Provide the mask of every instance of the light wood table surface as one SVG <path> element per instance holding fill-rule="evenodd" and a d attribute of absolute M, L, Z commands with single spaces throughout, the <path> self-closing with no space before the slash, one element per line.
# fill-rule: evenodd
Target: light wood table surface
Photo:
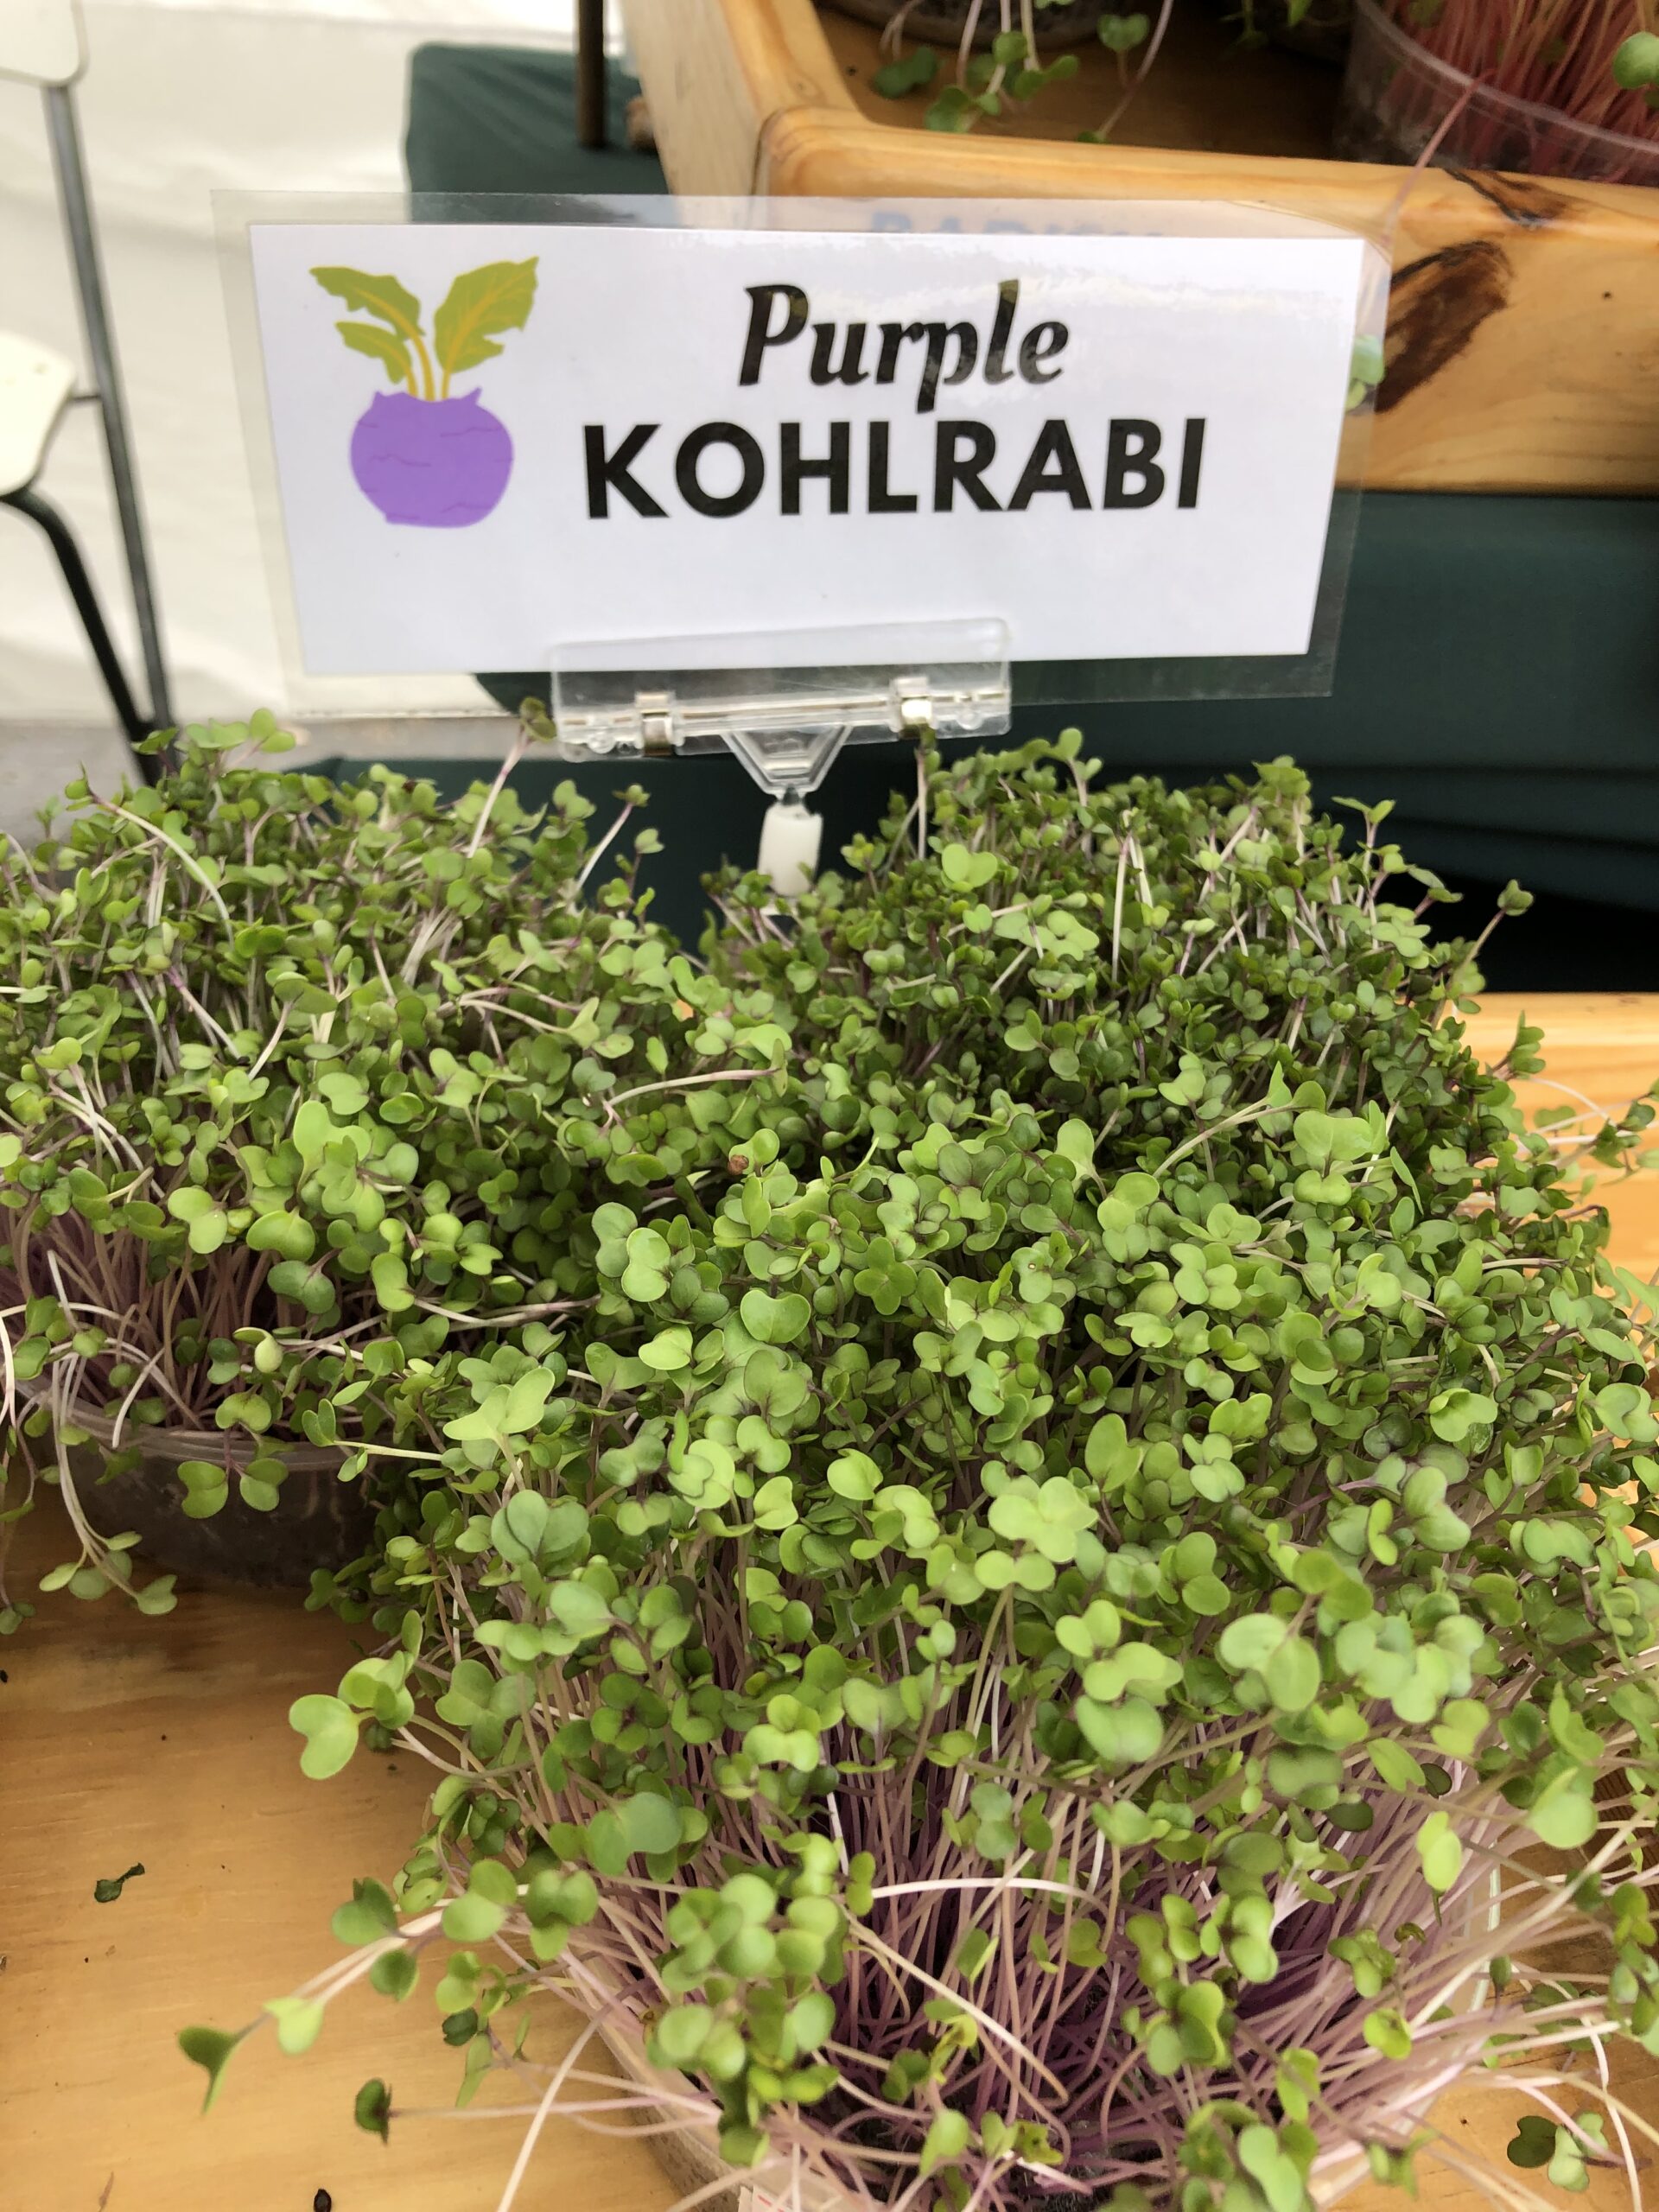
<path fill-rule="evenodd" d="M 389 2148 L 353 2126 L 352 2096 L 372 2075 L 389 2081 L 398 2107 L 448 2107 L 459 2079 L 458 2056 L 440 2043 L 430 1978 L 402 2008 L 362 1989 L 332 2011 L 320 2042 L 303 2059 L 281 2058 L 268 2031 L 238 2054 L 216 2112 L 199 2118 L 202 2076 L 175 2049 L 175 2031 L 194 2021 L 234 2028 L 338 1956 L 327 1923 L 357 1876 L 393 1872 L 418 1834 L 426 1782 L 414 1761 L 363 1757 L 326 1785 L 302 1777 L 285 1710 L 297 1694 L 333 1687 L 352 1656 L 352 1632 L 283 1599 L 185 1593 L 171 1618 L 151 1623 L 113 1605 L 53 1599 L 24 1632 L 0 1645 L 0 2209 L 16 2212 L 308 2212 L 323 2188 L 338 2212 L 493 2212 L 518 2149 L 518 2123 L 412 2118 L 394 2125 Z M 1611 1107 L 1624 1103 L 1659 1075 L 1659 998 L 1567 998 L 1529 1002 L 1552 1039 L 1550 1076 Z M 675 2196 L 643 2143 L 597 2139 L 556 2123 L 547 2130 L 519 2202 L 521 2212 L 664 2212 Z M 1659 1176 L 1612 1191 L 1619 1257 L 1647 1277 L 1659 1272 Z M 1460 2147 L 1501 2160 L 1513 2109 L 1490 2097 L 1458 2099 L 1440 2116 Z M 61 1529 L 47 1510 L 22 1526 L 19 1558 L 44 1566 L 60 1555 Z M 1522 1002 L 1493 1001 L 1477 1025 L 1482 1047 L 1502 1051 Z M 1425 2196 L 1439 2209 L 1476 2200 L 1468 2182 L 1426 2168 Z M 92 1885 L 140 1861 L 146 1870 L 113 1904 L 95 1904 Z M 1594 2212 L 1620 2212 L 1626 2197 L 1617 2176 L 1596 2175 L 1588 2200 Z M 1403 2212 L 1406 2199 L 1369 2190 L 1350 2202 L 1371 2212 Z M 551 2012 L 538 2030 L 545 2056 L 569 2028 Z M 1639 2092 L 1659 2119 L 1659 2083 Z"/>

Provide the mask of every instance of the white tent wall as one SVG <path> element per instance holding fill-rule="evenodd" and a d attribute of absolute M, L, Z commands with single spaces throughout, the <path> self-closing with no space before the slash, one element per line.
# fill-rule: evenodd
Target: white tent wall
<path fill-rule="evenodd" d="M 210 201 L 215 189 L 368 192 L 400 189 L 408 57 L 429 38 L 569 45 L 575 0 L 87 0 L 85 14 L 90 65 L 76 96 L 149 540 L 176 712 L 183 717 L 243 713 L 262 702 L 296 716 L 324 708 L 471 709 L 488 703 L 465 677 L 321 686 L 283 666 L 245 454 Z M 108 723 L 108 702 L 49 548 L 31 522 L 0 507 L 0 727 Z M 0 80 L 0 323 L 85 360 L 79 313 L 54 187 L 40 93 L 22 84 Z M 77 531 L 128 669 L 140 668 L 100 428 L 92 408 L 73 407 L 59 432 L 39 486 Z"/>

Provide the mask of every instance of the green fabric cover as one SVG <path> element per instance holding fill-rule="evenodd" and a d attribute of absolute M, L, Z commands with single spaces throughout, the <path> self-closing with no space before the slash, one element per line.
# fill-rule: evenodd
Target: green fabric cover
<path fill-rule="evenodd" d="M 1020 710 L 1017 728 L 1027 735 L 1074 720 L 1115 772 L 1154 772 L 1190 779 L 1287 752 L 1308 767 L 1321 794 L 1396 800 L 1393 828 L 1419 859 L 1456 879 L 1488 886 L 1516 874 L 1537 892 L 1621 908 L 1659 912 L 1659 500 L 1373 493 L 1363 499 L 1336 687 L 1331 699 L 1115 705 Z M 621 111 L 636 88 L 613 64 L 609 92 L 614 146 L 593 153 L 575 145 L 574 60 L 542 50 L 428 45 L 412 59 L 407 149 L 410 184 L 420 194 L 657 192 L 665 188 L 656 159 L 625 150 Z M 734 762 L 703 762 L 644 771 L 641 780 L 661 791 L 657 817 L 684 858 L 658 863 L 664 904 L 683 929 L 696 918 L 696 874 L 727 853 L 746 860 L 754 853 L 763 798 Z M 873 816 L 901 760 L 893 747 L 849 747 L 820 799 L 828 817 L 827 851 Z M 532 672 L 480 678 L 503 706 L 545 691 L 545 675 Z M 1599 976 L 1628 983 L 1648 976 L 1642 944 L 1606 950 Z M 584 772 L 577 779 L 599 795 L 626 779 L 617 768 Z M 1582 927 L 1592 944 L 1623 927 L 1616 918 Z M 526 791 L 553 772 L 526 771 Z"/>
<path fill-rule="evenodd" d="M 416 48 L 411 57 L 404 160 L 411 193 L 442 194 L 663 194 L 668 189 L 657 156 L 627 149 L 624 110 L 640 87 L 613 60 L 607 71 L 608 146 L 585 150 L 576 143 L 575 57 L 534 48 L 429 44 Z"/>

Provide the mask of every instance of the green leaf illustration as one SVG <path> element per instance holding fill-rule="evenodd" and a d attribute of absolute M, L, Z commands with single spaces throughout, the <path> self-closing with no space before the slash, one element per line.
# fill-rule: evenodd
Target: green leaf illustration
<path fill-rule="evenodd" d="M 435 347 L 444 374 L 443 392 L 447 396 L 452 377 L 499 354 L 502 349 L 491 334 L 524 327 L 535 297 L 537 257 L 519 263 L 498 262 L 458 276 L 434 319 Z"/>
<path fill-rule="evenodd" d="M 386 368 L 389 383 L 406 383 L 412 393 L 415 389 L 412 365 L 407 344 L 395 334 L 373 324 L 341 321 L 335 325 L 347 345 L 353 349 L 381 360 Z"/>
<path fill-rule="evenodd" d="M 392 275 L 369 274 L 342 266 L 319 266 L 310 271 L 325 290 L 341 300 L 349 311 L 365 313 L 385 323 L 413 347 L 421 365 L 422 397 L 435 397 L 432 365 L 422 331 L 420 302 Z M 378 351 L 372 345 L 349 337 L 347 342 L 363 351 Z"/>
<path fill-rule="evenodd" d="M 418 301 L 391 275 L 372 275 L 339 266 L 315 267 L 311 272 L 325 290 L 340 298 L 351 312 L 367 312 L 410 339 L 419 335 L 421 310 Z"/>

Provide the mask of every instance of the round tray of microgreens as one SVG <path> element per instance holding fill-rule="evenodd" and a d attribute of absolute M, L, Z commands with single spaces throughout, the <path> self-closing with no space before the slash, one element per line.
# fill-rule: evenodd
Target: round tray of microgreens
<path fill-rule="evenodd" d="M 1300 2212 L 1365 2175 L 1406 2184 L 1423 2155 L 1469 2163 L 1433 2120 L 1442 2092 L 1476 2070 L 1525 2112 L 1510 2156 L 1570 2187 L 1642 2133 L 1605 2063 L 1621 2039 L 1659 2048 L 1651 1831 L 1659 1761 L 1650 1307 L 1614 1267 L 1586 1171 L 1628 1168 L 1652 1114 L 1529 1129 L 1510 1085 L 1541 1065 L 1534 1029 L 1491 1067 L 1465 1041 L 1480 930 L 1448 933 L 1442 889 L 1387 840 L 1382 808 L 1323 817 L 1287 763 L 1198 791 L 1101 779 L 1071 736 L 1003 754 L 919 755 L 915 785 L 800 899 L 728 870 L 697 958 L 660 939 L 623 863 L 569 1077 L 533 1119 L 538 1034 L 507 1023 L 477 1067 L 517 1150 L 516 1207 L 543 1174 L 559 1194 L 562 1247 L 529 1290 L 562 1311 L 397 1357 L 397 1316 L 354 1343 L 353 1470 L 388 1480 L 376 1545 L 354 1573 L 317 1578 L 372 1655 L 293 1711 L 310 1774 L 393 1744 L 432 1762 L 430 1817 L 403 1868 L 369 1870 L 334 1923 L 350 1954 L 271 2011 L 284 2048 L 302 2050 L 355 1981 L 435 2004 L 471 2088 L 503 2066 L 534 2113 L 513 2186 L 550 2113 L 696 2139 L 769 2202 L 1007 2211 L 1081 2196 L 1130 2212 Z M 586 2022 L 556 2063 L 537 2005 L 550 1993 Z M 239 2034 L 193 2028 L 184 2045 L 217 2082 Z M 652 1071 L 616 1080 L 607 1044 L 646 1034 Z M 365 2126 L 397 2124 L 378 2077 L 358 2100 Z M 599 2037 L 632 2056 L 625 2086 L 596 2059 Z M 371 1116 L 385 1069 L 359 1062 Z"/>

